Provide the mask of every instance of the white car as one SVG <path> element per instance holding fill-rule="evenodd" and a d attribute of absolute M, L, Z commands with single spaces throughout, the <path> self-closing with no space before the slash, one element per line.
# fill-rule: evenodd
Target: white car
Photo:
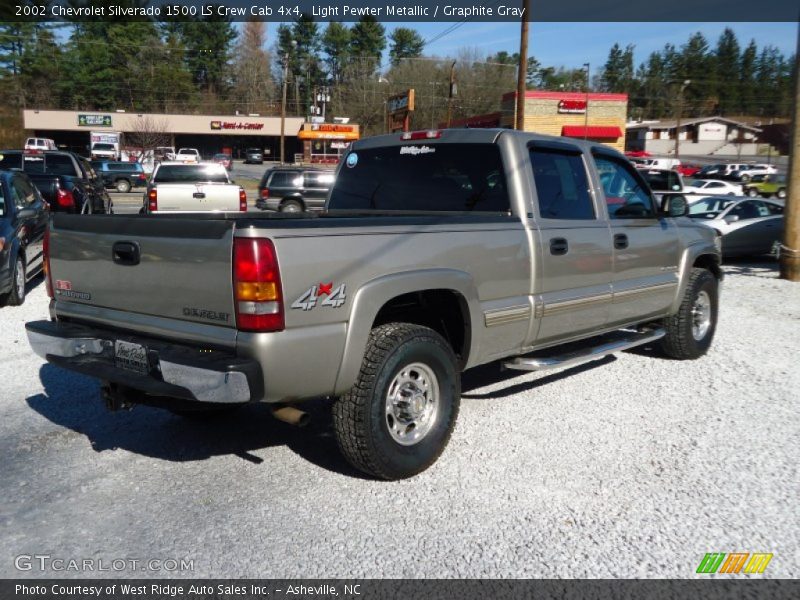
<path fill-rule="evenodd" d="M 694 180 L 684 188 L 684 192 L 688 194 L 719 195 L 741 195 L 742 192 L 741 185 L 732 184 L 726 181 L 711 179 L 706 180 Z"/>
<path fill-rule="evenodd" d="M 776 167 L 772 165 L 762 164 L 752 166 L 748 169 L 739 171 L 733 174 L 734 177 L 743 183 L 747 183 L 756 175 L 772 175 L 777 173 Z"/>
<path fill-rule="evenodd" d="M 193 148 L 180 148 L 175 158 L 175 162 L 190 163 L 196 163 L 200 162 L 201 157 L 200 153 L 197 149 Z"/>

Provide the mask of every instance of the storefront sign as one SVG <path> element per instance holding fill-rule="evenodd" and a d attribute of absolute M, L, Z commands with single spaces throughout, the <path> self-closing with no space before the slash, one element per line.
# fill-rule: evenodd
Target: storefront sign
<path fill-rule="evenodd" d="M 348 133 L 354 132 L 356 130 L 356 126 L 351 125 L 329 124 L 312 124 L 310 128 L 312 132 L 313 131 L 327 132 Z"/>
<path fill-rule="evenodd" d="M 414 89 L 409 89 L 408 91 L 388 98 L 387 103 L 387 110 L 390 115 L 398 112 L 414 111 Z"/>
<path fill-rule="evenodd" d="M 112 119 L 111 115 L 93 114 L 78 114 L 78 126 L 108 127 L 112 127 Z"/>
<path fill-rule="evenodd" d="M 211 130 L 260 130 L 264 127 L 264 123 L 253 123 L 237 122 L 219 121 L 210 121 L 210 126 Z"/>
<path fill-rule="evenodd" d="M 587 104 L 585 100 L 560 100 L 558 104 L 558 113 L 565 114 L 582 114 L 586 112 Z"/>

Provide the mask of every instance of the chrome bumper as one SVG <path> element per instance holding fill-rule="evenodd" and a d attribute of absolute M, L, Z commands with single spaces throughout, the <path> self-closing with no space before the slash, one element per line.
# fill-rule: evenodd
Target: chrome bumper
<path fill-rule="evenodd" d="M 73 337 L 66 335 L 50 334 L 32 329 L 38 323 L 31 323 L 26 327 L 29 342 L 35 353 L 44 359 L 70 369 L 94 375 L 81 361 L 94 359 L 103 361 L 104 367 L 102 374 L 96 374 L 101 378 L 106 378 L 110 369 L 119 375 L 118 382 L 128 384 L 127 379 L 145 378 L 152 379 L 155 384 L 165 384 L 186 389 L 191 395 L 191 400 L 210 403 L 244 403 L 255 399 L 246 372 L 236 370 L 216 370 L 202 366 L 178 363 L 158 355 L 152 366 L 153 374 L 145 374 L 127 370 L 114 366 L 114 337 Z M 149 348 L 149 344 L 144 340 L 143 345 Z"/>

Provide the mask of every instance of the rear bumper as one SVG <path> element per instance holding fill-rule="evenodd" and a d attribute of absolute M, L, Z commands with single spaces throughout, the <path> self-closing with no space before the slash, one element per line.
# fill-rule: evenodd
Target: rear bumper
<path fill-rule="evenodd" d="M 264 395 L 262 370 L 255 360 L 240 358 L 228 352 L 173 344 L 142 336 L 132 335 L 77 324 L 46 321 L 37 321 L 25 324 L 29 342 L 37 355 L 60 367 L 139 390 L 151 395 L 178 398 L 197 402 L 234 404 L 261 400 Z M 141 345 L 147 350 L 147 373 L 129 370 L 115 364 L 115 341 L 123 341 Z"/>

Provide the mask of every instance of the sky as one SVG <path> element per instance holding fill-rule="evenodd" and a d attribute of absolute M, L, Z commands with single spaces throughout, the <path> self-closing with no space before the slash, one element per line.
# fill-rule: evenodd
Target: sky
<path fill-rule="evenodd" d="M 760 48 L 769 44 L 776 46 L 787 57 L 795 52 L 797 41 L 797 23 L 543 23 L 535 22 L 530 24 L 528 56 L 534 56 L 544 66 L 579 68 L 586 62 L 591 63 L 592 74 L 597 74 L 607 58 L 609 50 L 615 42 L 623 46 L 634 44 L 634 59 L 637 66 L 653 51 L 661 50 L 667 42 L 679 47 L 687 41 L 690 35 L 698 31 L 702 32 L 712 48 L 725 27 L 733 28 L 741 47 L 746 46 L 752 38 Z M 479 22 L 465 22 L 443 35 L 454 23 L 441 22 L 429 23 L 384 23 L 388 35 L 396 26 L 415 28 L 428 43 L 423 54 L 427 56 L 452 56 L 462 47 L 476 48 L 487 55 L 504 50 L 511 53 L 519 51 L 520 26 L 518 22 L 499 23 Z M 270 22 L 270 38 L 278 25 Z"/>

